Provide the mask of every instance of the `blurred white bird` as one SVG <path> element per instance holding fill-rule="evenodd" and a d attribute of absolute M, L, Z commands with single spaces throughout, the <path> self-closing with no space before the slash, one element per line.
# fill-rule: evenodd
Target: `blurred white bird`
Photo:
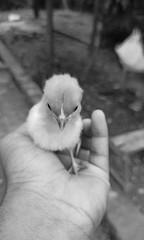
<path fill-rule="evenodd" d="M 131 35 L 123 42 L 119 45 L 116 45 L 115 50 L 118 56 L 121 63 L 126 70 L 137 72 L 144 72 L 144 52 L 142 40 L 142 36 L 140 30 L 136 29 L 134 29 Z"/>
<path fill-rule="evenodd" d="M 79 167 L 74 158 L 73 154 L 73 150 L 80 140 L 80 136 L 82 129 L 82 119 L 80 115 L 81 109 L 81 103 L 83 91 L 79 85 L 77 79 L 74 78 L 67 74 L 62 75 L 54 75 L 51 79 L 47 80 L 44 88 L 44 92 L 42 97 L 39 103 L 33 106 L 29 112 L 27 120 L 27 125 L 28 131 L 33 140 L 34 140 L 35 144 L 44 149 L 50 151 L 57 151 L 69 150 L 72 162 L 72 167 L 73 173 L 77 174 Z"/>
<path fill-rule="evenodd" d="M 123 67 L 123 78 L 121 81 L 121 85 L 124 90 L 125 87 L 126 75 L 128 71 L 135 72 L 144 72 L 144 52 L 142 40 L 142 35 L 139 29 L 134 29 L 130 36 L 126 39 L 120 44 L 115 46 L 115 52 L 117 53 L 119 60 Z"/>

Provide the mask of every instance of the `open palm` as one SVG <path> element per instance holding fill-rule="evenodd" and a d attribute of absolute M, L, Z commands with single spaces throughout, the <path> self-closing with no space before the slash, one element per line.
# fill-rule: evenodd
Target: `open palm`
<path fill-rule="evenodd" d="M 40 200 L 40 204 L 47 204 L 46 208 L 52 205 L 51 209 L 58 214 L 60 222 L 69 222 L 74 228 L 79 230 L 82 229 L 83 233 L 87 236 L 93 232 L 100 222 L 105 212 L 109 187 L 108 153 L 108 136 L 107 127 L 104 115 L 100 110 L 93 112 L 91 119 L 84 120 L 84 128 L 82 138 L 82 144 L 77 161 L 86 167 L 79 172 L 78 176 L 72 175 L 66 170 L 70 165 L 70 160 L 68 156 L 63 154 L 57 155 L 51 152 L 47 152 L 37 147 L 33 144 L 32 140 L 27 134 L 25 126 L 22 127 L 15 132 L 6 137 L 3 141 L 1 147 L 1 156 L 3 168 L 7 179 L 7 192 L 13 192 L 18 195 L 22 195 L 23 191 L 28 192 L 28 198 L 30 194 L 39 196 Z"/>

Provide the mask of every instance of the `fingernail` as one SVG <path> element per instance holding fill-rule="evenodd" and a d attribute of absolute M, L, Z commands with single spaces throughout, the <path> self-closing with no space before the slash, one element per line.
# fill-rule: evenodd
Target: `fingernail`
<path fill-rule="evenodd" d="M 100 116 L 105 117 L 105 115 L 103 111 L 99 109 L 97 111 L 96 109 L 96 114 Z"/>

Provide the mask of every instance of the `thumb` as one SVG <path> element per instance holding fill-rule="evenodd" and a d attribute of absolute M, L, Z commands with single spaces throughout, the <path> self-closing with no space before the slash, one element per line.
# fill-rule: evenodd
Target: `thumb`
<path fill-rule="evenodd" d="M 91 130 L 92 136 L 91 141 L 90 158 L 90 162 L 94 165 L 102 169 L 106 172 L 108 173 L 109 172 L 108 153 L 108 130 L 106 121 L 104 113 L 100 110 L 97 110 L 93 112 L 91 120 Z"/>

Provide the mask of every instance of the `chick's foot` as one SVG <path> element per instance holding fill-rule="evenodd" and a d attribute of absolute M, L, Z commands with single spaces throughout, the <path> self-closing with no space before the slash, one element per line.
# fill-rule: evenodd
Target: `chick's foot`
<path fill-rule="evenodd" d="M 86 166 L 85 165 L 81 163 L 82 164 L 77 163 L 75 159 L 72 151 L 70 149 L 70 154 L 72 165 L 69 170 L 69 173 L 73 174 L 78 175 L 78 172 L 81 170 L 86 168 Z"/>

